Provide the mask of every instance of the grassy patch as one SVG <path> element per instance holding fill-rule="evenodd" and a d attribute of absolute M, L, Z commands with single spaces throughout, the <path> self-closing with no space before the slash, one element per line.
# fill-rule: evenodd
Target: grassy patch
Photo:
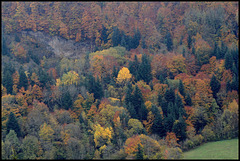
<path fill-rule="evenodd" d="M 238 153 L 239 149 L 238 143 L 238 139 L 232 139 L 230 140 L 226 140 L 214 142 L 206 143 L 200 146 L 195 149 L 185 152 L 184 153 L 184 159 L 238 159 L 239 157 Z"/>

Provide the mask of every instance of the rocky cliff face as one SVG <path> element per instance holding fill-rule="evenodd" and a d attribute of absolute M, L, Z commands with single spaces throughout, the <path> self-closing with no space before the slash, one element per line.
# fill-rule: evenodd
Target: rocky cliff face
<path fill-rule="evenodd" d="M 22 36 L 29 36 L 42 43 L 43 44 L 45 44 L 48 50 L 52 51 L 55 55 L 60 56 L 75 58 L 79 58 L 80 57 L 86 53 L 91 51 L 90 49 L 90 45 L 86 42 L 76 42 L 73 40 L 68 40 L 58 36 L 51 36 L 45 33 L 38 31 L 39 32 L 27 31 L 22 31 Z"/>

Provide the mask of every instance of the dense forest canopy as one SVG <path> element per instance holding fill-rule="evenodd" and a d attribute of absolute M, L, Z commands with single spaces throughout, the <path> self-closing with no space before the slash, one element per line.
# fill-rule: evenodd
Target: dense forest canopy
<path fill-rule="evenodd" d="M 2 122 L 2 159 L 182 159 L 182 152 L 193 148 L 205 142 L 238 137 L 239 131 L 239 56 L 239 17 L 238 2 L 109 2 L 2 2 L 1 49 L 2 68 L 1 72 Z"/>

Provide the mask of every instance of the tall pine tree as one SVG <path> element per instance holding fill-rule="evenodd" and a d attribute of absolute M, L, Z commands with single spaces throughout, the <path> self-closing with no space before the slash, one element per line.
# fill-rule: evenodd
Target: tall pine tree
<path fill-rule="evenodd" d="M 119 29 L 116 27 L 114 27 L 113 31 L 112 40 L 113 46 L 116 46 L 121 43 L 121 35 Z"/>
<path fill-rule="evenodd" d="M 140 64 L 138 73 L 140 77 L 140 79 L 145 81 L 145 82 L 149 84 L 149 83 L 152 79 L 151 68 L 151 63 L 149 57 L 145 54 L 143 54 L 142 59 L 142 63 Z"/>
<path fill-rule="evenodd" d="M 188 45 L 189 50 L 190 49 L 192 45 L 192 39 L 190 34 L 189 33 L 187 41 Z"/>
<path fill-rule="evenodd" d="M 27 90 L 28 84 L 28 80 L 26 75 L 22 66 L 19 68 L 19 80 L 18 89 L 20 89 L 22 87 L 26 88 L 24 89 Z"/>
<path fill-rule="evenodd" d="M 215 76 L 216 75 L 213 75 L 210 82 L 211 89 L 213 93 L 213 96 L 216 100 L 217 96 L 218 91 L 219 92 L 221 85 L 220 83 Z"/>
<path fill-rule="evenodd" d="M 21 134 L 21 130 L 18 122 L 14 113 L 12 112 L 10 112 L 7 123 L 6 124 L 7 132 L 6 130 L 7 134 L 8 134 L 10 130 L 14 130 L 16 133 L 18 137 L 22 136 Z"/>
<path fill-rule="evenodd" d="M 232 69 L 233 63 L 233 58 L 231 53 L 227 52 L 225 55 L 225 64 L 224 65 L 227 70 L 230 69 Z"/>
<path fill-rule="evenodd" d="M 72 103 L 72 98 L 69 92 L 70 91 L 65 91 L 67 92 L 64 92 L 62 99 L 62 104 L 63 102 L 62 106 L 63 104 L 64 109 L 69 110 L 67 109 L 72 109 L 73 101 Z"/>
<path fill-rule="evenodd" d="M 154 119 L 151 129 L 153 134 L 156 134 L 160 136 L 161 137 L 165 135 L 165 130 L 164 128 L 162 116 L 158 108 L 154 105 L 153 104 L 151 110 L 154 115 Z"/>
<path fill-rule="evenodd" d="M 143 148 L 139 143 L 137 148 L 136 155 L 136 160 L 143 160 Z"/>
<path fill-rule="evenodd" d="M 139 72 L 139 68 L 140 64 L 136 55 L 134 57 L 134 61 L 130 61 L 129 64 L 129 69 L 130 73 L 133 73 L 131 74 L 135 77 L 135 81 L 141 80 L 140 79 Z"/>
<path fill-rule="evenodd" d="M 186 94 L 185 95 L 185 91 L 183 83 L 181 79 L 179 81 L 179 85 L 178 88 L 180 93 L 184 98 Z"/>
<path fill-rule="evenodd" d="M 146 108 L 144 104 L 144 101 L 143 100 L 141 91 L 137 85 L 135 87 L 134 93 L 132 99 L 132 105 L 133 105 L 138 117 L 138 119 L 144 119 L 141 117 L 145 117 L 142 115 L 145 114 L 144 106 Z"/>
<path fill-rule="evenodd" d="M 168 32 L 165 38 L 165 40 L 167 48 L 168 51 L 172 51 L 173 47 L 173 43 L 171 34 L 169 33 L 171 32 Z"/>
<path fill-rule="evenodd" d="M 6 88 L 8 94 L 12 94 L 13 86 L 13 79 L 10 71 L 9 70 L 5 70 L 7 71 L 4 71 L 2 81 L 3 86 Z"/>
<path fill-rule="evenodd" d="M 175 100 L 175 94 L 173 88 L 170 88 L 166 90 L 165 94 L 165 98 L 167 102 L 174 102 Z"/>
<path fill-rule="evenodd" d="M 172 130 L 176 135 L 176 136 L 179 140 L 180 141 L 178 142 L 183 141 L 185 140 L 187 136 L 186 131 L 186 127 L 187 127 L 186 123 L 183 118 L 184 117 L 180 116 L 179 119 L 174 122 Z"/>

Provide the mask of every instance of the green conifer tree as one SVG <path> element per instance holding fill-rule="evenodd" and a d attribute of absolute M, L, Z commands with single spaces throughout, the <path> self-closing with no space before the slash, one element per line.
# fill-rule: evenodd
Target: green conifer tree
<path fill-rule="evenodd" d="M 186 94 L 185 102 L 187 106 L 192 106 L 192 101 L 191 97 L 189 93 Z"/>
<path fill-rule="evenodd" d="M 169 33 L 171 32 L 168 32 L 165 38 L 167 49 L 168 51 L 172 51 L 173 47 L 173 43 L 171 34 Z"/>
<path fill-rule="evenodd" d="M 192 39 L 190 34 L 189 33 L 187 41 L 188 45 L 189 50 L 190 49 L 192 44 Z"/>
<path fill-rule="evenodd" d="M 8 134 L 10 130 L 14 130 L 19 138 L 21 135 L 22 137 L 21 133 L 21 129 L 14 113 L 12 112 L 10 112 L 7 123 L 6 124 L 7 132 L 6 130 L 7 134 Z"/>
<path fill-rule="evenodd" d="M 216 99 L 217 98 L 217 94 L 219 91 L 221 86 L 220 82 L 216 79 L 215 75 L 213 75 L 210 82 L 211 89 L 213 93 L 213 97 Z"/>
<path fill-rule="evenodd" d="M 179 81 L 179 85 L 178 88 L 180 93 L 184 98 L 186 94 L 185 95 L 185 91 L 183 83 L 181 79 Z"/>
<path fill-rule="evenodd" d="M 143 100 L 141 91 L 136 84 L 134 92 L 132 99 L 132 105 L 133 105 L 139 119 L 141 115 L 142 116 L 141 112 L 143 112 L 145 111 L 141 109 L 143 108 L 142 105 L 144 105 L 144 101 Z"/>
<path fill-rule="evenodd" d="M 67 91 L 65 92 L 64 92 L 62 100 L 64 109 L 66 109 L 67 110 L 72 108 L 72 103 L 73 105 L 72 100 L 72 98 L 69 92 Z"/>
<path fill-rule="evenodd" d="M 162 115 L 161 115 L 159 110 L 154 104 L 151 109 L 151 110 L 154 115 L 154 119 L 151 129 L 153 134 L 156 134 L 160 136 L 161 137 L 165 135 L 165 131 L 163 123 Z"/>
<path fill-rule="evenodd" d="M 165 94 L 165 98 L 167 102 L 174 102 L 175 100 L 175 94 L 173 88 L 170 88 L 166 90 Z"/>
<path fill-rule="evenodd" d="M 144 80 L 145 82 L 149 84 L 149 83 L 152 79 L 151 68 L 151 64 L 149 58 L 146 54 L 143 54 L 142 59 L 142 63 L 140 64 L 138 73 L 140 77 L 140 80 Z"/>
<path fill-rule="evenodd" d="M 232 69 L 233 63 L 233 59 L 232 54 L 228 53 L 226 53 L 225 56 L 225 64 L 224 65 L 227 70 L 230 69 Z"/>
<path fill-rule="evenodd" d="M 136 160 L 143 160 L 143 149 L 141 145 L 139 144 L 138 143 L 138 148 L 136 154 Z"/>
<path fill-rule="evenodd" d="M 12 94 L 13 86 L 13 79 L 11 74 L 9 70 L 5 70 L 7 71 L 4 71 L 2 81 L 3 86 L 6 88 L 8 94 Z"/>
<path fill-rule="evenodd" d="M 182 141 L 184 141 L 186 138 L 187 137 L 186 132 L 186 128 L 187 126 L 182 116 L 180 116 L 178 120 L 175 121 L 173 125 L 172 130 L 176 135 L 176 136 L 179 140 L 179 142 Z"/>

